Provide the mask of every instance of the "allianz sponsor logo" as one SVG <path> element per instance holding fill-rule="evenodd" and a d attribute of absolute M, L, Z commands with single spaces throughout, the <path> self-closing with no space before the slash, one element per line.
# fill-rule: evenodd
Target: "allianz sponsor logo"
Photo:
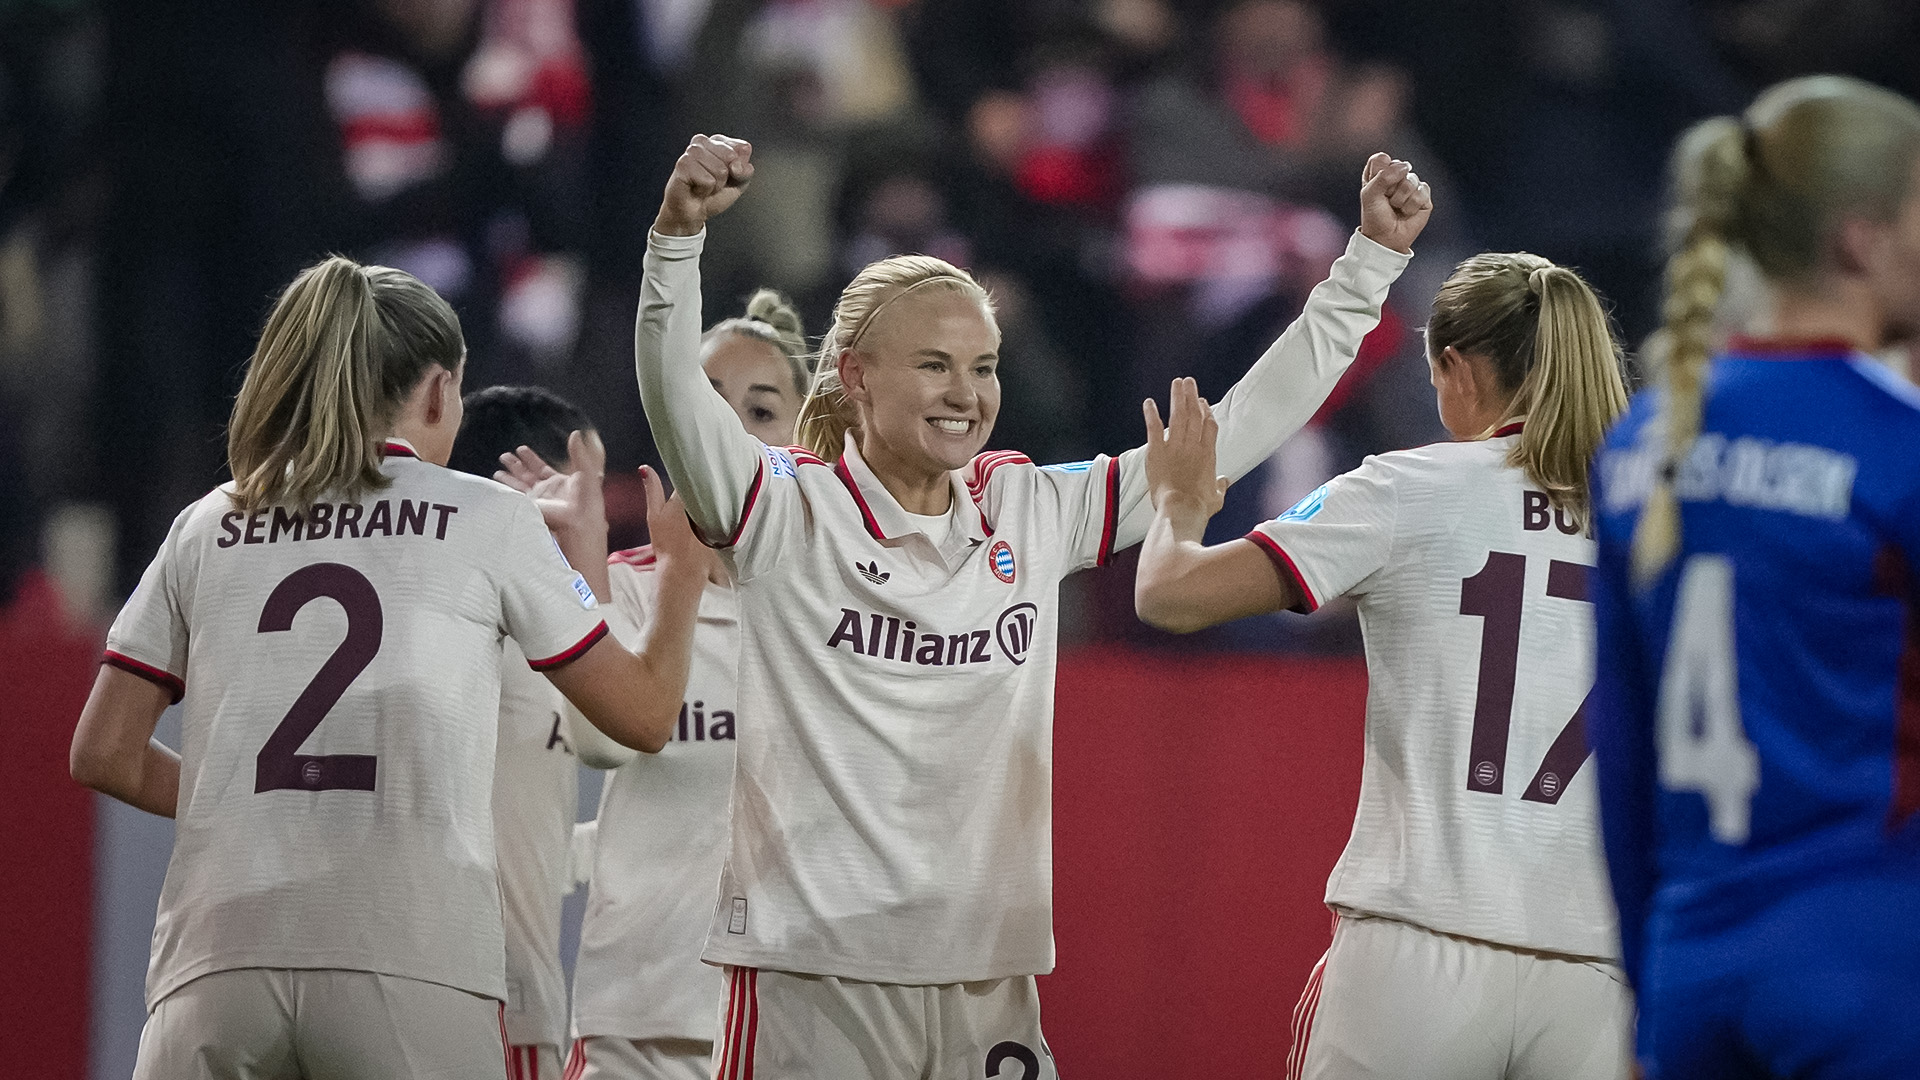
<path fill-rule="evenodd" d="M 1848 513 L 1859 462 L 1852 456 L 1824 447 L 1743 436 L 1731 439 L 1715 432 L 1700 435 L 1674 479 L 1678 498 L 1692 502 L 1723 501 L 1729 505 L 1784 512 L 1828 520 L 1843 520 Z M 1623 512 L 1642 505 L 1651 492 L 1665 453 L 1660 445 L 1643 445 L 1605 455 L 1601 461 L 1602 488 L 1607 512 Z"/>
<path fill-rule="evenodd" d="M 990 663 L 999 655 L 1017 665 L 1024 664 L 1037 633 L 1038 611 L 1034 603 L 1020 603 L 1003 610 L 993 627 L 954 633 L 929 632 L 912 620 L 842 607 L 839 622 L 826 642 L 829 649 L 846 649 L 860 656 L 918 666 L 953 666 Z"/>

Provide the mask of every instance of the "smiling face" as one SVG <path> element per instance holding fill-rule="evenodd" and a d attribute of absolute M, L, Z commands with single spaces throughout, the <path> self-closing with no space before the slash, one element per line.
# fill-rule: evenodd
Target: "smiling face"
<path fill-rule="evenodd" d="M 839 368 L 846 395 L 858 411 L 861 454 L 880 477 L 896 472 L 918 481 L 962 467 L 985 447 L 1001 404 L 997 372 L 1000 330 L 980 298 L 960 289 L 933 286 L 900 296 L 879 311 L 856 347 L 840 354 Z"/>
<path fill-rule="evenodd" d="M 776 346 L 741 333 L 723 333 L 705 346 L 702 366 L 714 387 L 739 416 L 746 431 L 770 446 L 791 445 L 801 400 L 789 362 Z"/>

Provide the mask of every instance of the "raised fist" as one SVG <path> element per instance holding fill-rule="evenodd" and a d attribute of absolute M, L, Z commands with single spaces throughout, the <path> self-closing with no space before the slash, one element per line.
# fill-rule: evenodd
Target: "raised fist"
<path fill-rule="evenodd" d="M 1408 162 L 1391 158 L 1387 153 L 1374 153 L 1363 168 L 1363 186 L 1361 192 L 1361 233 L 1377 243 L 1403 253 L 1410 253 L 1412 243 L 1423 230 L 1433 209 L 1429 184 L 1421 181 Z"/>
<path fill-rule="evenodd" d="M 653 228 L 663 235 L 695 235 L 704 227 L 707 220 L 729 208 L 744 191 L 753 176 L 752 145 L 746 141 L 719 135 L 696 135 L 676 163 L 666 186 L 661 206 Z"/>

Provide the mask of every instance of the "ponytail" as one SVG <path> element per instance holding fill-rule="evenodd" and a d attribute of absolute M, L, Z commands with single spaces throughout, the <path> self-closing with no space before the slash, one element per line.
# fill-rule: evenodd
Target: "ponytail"
<path fill-rule="evenodd" d="M 1662 326 L 1649 352 L 1658 359 L 1665 395 L 1661 407 L 1665 436 L 1664 466 L 1659 469 L 1632 539 L 1632 563 L 1635 579 L 1643 583 L 1654 577 L 1673 559 L 1680 541 L 1679 506 L 1674 482 L 1680 465 L 1701 429 L 1704 385 L 1713 343 L 1714 318 L 1726 288 L 1730 236 L 1736 228 L 1739 205 L 1748 184 L 1750 169 L 1742 124 L 1726 116 L 1701 122 L 1683 136 L 1675 156 L 1678 197 L 1668 223 L 1674 247 L 1667 266 Z"/>
<path fill-rule="evenodd" d="M 786 358 L 797 395 L 804 397 L 808 391 L 808 353 L 801 315 L 791 301 L 775 290 L 763 288 L 756 291 L 749 299 L 744 316 L 726 319 L 709 329 L 702 337 L 703 344 L 729 334 L 738 334 L 773 346 Z"/>
<path fill-rule="evenodd" d="M 1611 422 L 1626 408 L 1627 396 L 1621 352 L 1599 297 L 1576 272 L 1529 253 L 1487 253 L 1464 260 L 1438 292 L 1428 330 L 1428 350 L 1436 357 L 1448 347 L 1488 358 L 1501 387 L 1513 396 L 1491 431 L 1519 418 L 1526 423 L 1507 461 L 1547 494 L 1551 502 L 1584 523 L 1589 511 L 1589 464 Z"/>
<path fill-rule="evenodd" d="M 1665 456 L 1632 540 L 1634 578 L 1643 585 L 1658 576 L 1678 553 L 1681 538 L 1679 506 L 1674 482 L 1702 427 L 1704 385 L 1714 341 L 1715 316 L 1726 289 L 1730 256 L 1739 249 L 1769 282 L 1808 283 L 1824 273 L 1828 238 L 1846 215 L 1890 222 L 1909 196 L 1914 162 L 1920 158 L 1920 106 L 1897 94 L 1849 77 L 1825 75 L 1791 79 L 1767 89 L 1740 117 L 1714 117 L 1697 124 L 1680 138 L 1671 162 L 1673 204 L 1669 217 L 1664 324 L 1652 342 L 1664 395 L 1655 432 L 1664 428 Z"/>
<path fill-rule="evenodd" d="M 304 505 L 331 491 L 351 499 L 386 486 L 377 441 L 431 363 L 457 371 L 465 348 L 454 313 L 436 293 L 410 275 L 386 267 L 367 267 L 336 255 L 302 272 L 279 298 L 267 320 L 229 419 L 228 458 L 234 481 L 233 506 L 247 513 L 271 505 Z"/>
<path fill-rule="evenodd" d="M 801 446 L 826 461 L 838 461 L 848 433 L 858 429 L 858 416 L 841 383 L 837 365 L 841 354 L 856 347 L 880 311 L 900 296 L 920 289 L 943 289 L 962 292 L 977 299 L 991 316 L 993 304 L 988 293 L 964 270 L 938 258 L 922 255 L 902 255 L 880 260 L 865 267 L 846 288 L 834 307 L 833 321 L 815 359 L 812 385 L 800 409 L 796 436 Z"/>
<path fill-rule="evenodd" d="M 1622 354 L 1602 305 L 1590 286 L 1573 270 L 1550 264 L 1529 273 L 1529 290 L 1537 297 L 1538 313 L 1534 362 L 1525 375 L 1508 411 L 1515 417 L 1525 416 L 1525 425 L 1508 463 L 1524 470 L 1556 505 L 1564 506 L 1583 522 L 1589 508 L 1589 466 L 1608 428 L 1628 404 Z"/>

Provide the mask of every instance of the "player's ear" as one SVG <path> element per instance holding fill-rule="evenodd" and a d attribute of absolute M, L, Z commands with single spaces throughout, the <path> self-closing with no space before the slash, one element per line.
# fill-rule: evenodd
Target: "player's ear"
<path fill-rule="evenodd" d="M 435 365 L 428 376 L 429 384 L 425 395 L 426 423 L 430 425 L 438 425 L 451 415 L 456 416 L 460 398 L 460 383 L 457 373 Z"/>
<path fill-rule="evenodd" d="M 864 359 L 854 349 L 843 349 L 837 357 L 836 364 L 844 395 L 848 400 L 866 404 L 871 404 L 870 397 L 864 385 L 865 364 Z"/>

